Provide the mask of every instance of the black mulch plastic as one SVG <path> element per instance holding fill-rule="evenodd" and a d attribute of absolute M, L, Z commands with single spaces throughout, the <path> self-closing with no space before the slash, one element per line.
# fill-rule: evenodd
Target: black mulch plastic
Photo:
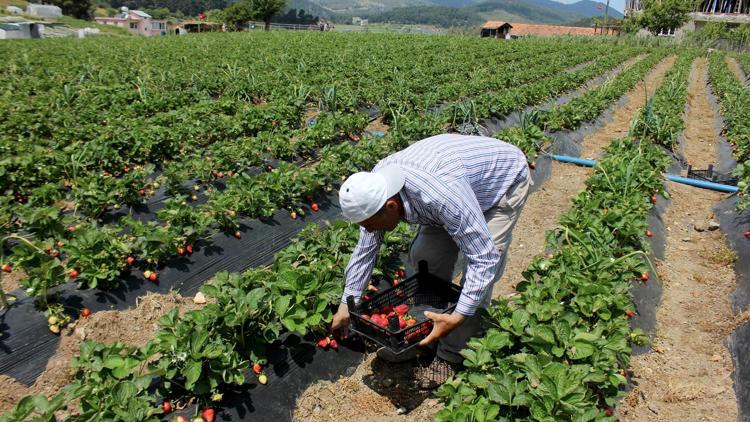
<path fill-rule="evenodd" d="M 338 200 L 335 194 L 319 200 L 320 211 L 316 213 L 306 210 L 306 217 L 291 220 L 285 211 L 278 211 L 269 221 L 251 220 L 245 221 L 241 226 L 242 238 L 237 239 L 227 233 L 218 233 L 210 238 L 195 243 L 193 255 L 186 257 L 175 257 L 158 270 L 159 283 L 146 282 L 139 270 L 124 278 L 120 288 L 108 291 L 92 290 L 78 290 L 71 284 L 63 286 L 60 290 L 66 310 L 75 318 L 81 308 L 87 307 L 94 311 L 132 308 L 137 298 L 149 292 L 166 293 L 175 289 L 185 296 L 194 295 L 202 284 L 219 271 L 238 272 L 252 267 L 270 264 L 275 253 L 285 247 L 304 225 L 310 222 L 332 221 L 339 216 Z M 47 362 L 57 349 L 59 337 L 49 332 L 44 315 L 35 309 L 32 301 L 21 288 L 11 293 L 19 298 L 0 318 L 0 373 L 9 376 L 26 385 L 31 385 L 44 370 Z"/>
<path fill-rule="evenodd" d="M 351 374 L 364 358 L 365 346 L 359 341 L 342 340 L 338 351 L 317 348 L 313 337 L 309 335 L 303 338 L 296 334 L 287 334 L 270 348 L 267 368 L 265 369 L 268 379 L 266 386 L 259 384 L 255 375 L 251 373 L 246 374 L 246 382 L 240 386 L 232 386 L 223 392 L 223 400 L 214 407 L 216 411 L 216 420 L 247 421 L 287 421 L 292 419 L 297 399 L 309 385 L 324 380 L 334 381 L 344 374 Z M 169 416 L 179 416 L 193 417 L 200 408 L 191 406 Z"/>

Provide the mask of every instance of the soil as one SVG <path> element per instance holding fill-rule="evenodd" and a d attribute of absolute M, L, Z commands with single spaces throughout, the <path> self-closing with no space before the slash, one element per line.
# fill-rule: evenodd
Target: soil
<path fill-rule="evenodd" d="M 540 189 L 530 196 L 515 228 L 503 276 L 495 286 L 493 292 L 493 297 L 505 297 L 515 294 L 515 286 L 523 279 L 522 274 L 534 257 L 544 252 L 546 232 L 556 227 L 560 217 L 570 206 L 571 199 L 585 188 L 585 181 L 592 169 L 552 161 L 551 166 L 551 177 Z M 633 89 L 627 95 L 623 106 L 615 110 L 610 120 L 605 126 L 584 138 L 581 157 L 595 159 L 612 140 L 626 135 L 635 113 L 642 107 L 646 100 L 645 93 L 653 93 L 654 89 L 661 84 L 664 75 L 674 63 L 675 57 L 671 56 L 661 62 Z"/>
<path fill-rule="evenodd" d="M 365 130 L 368 131 L 387 133 L 389 129 L 389 125 L 383 122 L 383 117 L 381 116 L 368 124 Z"/>
<path fill-rule="evenodd" d="M 415 421 L 432 419 L 442 406 L 436 398 L 412 388 L 406 392 L 413 396 L 405 402 L 395 399 L 391 392 L 373 386 L 372 380 L 385 363 L 371 355 L 356 369 L 352 376 L 343 376 L 334 382 L 327 381 L 313 384 L 299 398 L 294 414 L 295 421 L 317 418 L 365 421 L 378 420 Z M 555 227 L 561 213 L 569 208 L 572 197 L 585 188 L 584 184 L 590 169 L 552 162 L 551 178 L 538 190 L 530 196 L 515 228 L 504 275 L 493 291 L 495 297 L 514 294 L 513 286 L 521 279 L 521 273 L 528 265 L 533 257 L 544 252 L 544 232 Z M 610 122 L 584 139 L 584 150 L 587 157 L 595 157 L 615 138 L 625 136 L 635 112 L 645 103 L 644 84 L 648 93 L 653 93 L 676 58 L 671 56 L 661 62 L 630 92 L 626 95 L 625 106 L 616 110 Z M 406 363 L 389 368 L 385 374 L 408 382 L 413 364 Z"/>
<path fill-rule="evenodd" d="M 9 273 L 2 273 L 2 281 L 0 285 L 3 292 L 8 293 L 21 287 L 20 280 L 25 277 L 25 271 L 18 269 L 14 269 Z"/>
<path fill-rule="evenodd" d="M 666 228 L 665 260 L 657 262 L 657 270 L 663 285 L 662 299 L 657 311 L 657 325 L 651 353 L 632 357 L 631 363 L 633 389 L 617 407 L 619 418 L 629 421 L 663 421 L 686 420 L 717 421 L 737 420 L 738 409 L 732 381 L 733 361 L 725 342 L 727 336 L 747 315 L 734 316 L 729 297 L 736 287 L 733 266 L 736 256 L 727 246 L 726 239 L 720 230 L 708 230 L 709 224 L 714 218 L 711 207 L 726 196 L 722 193 L 667 182 L 672 201 L 663 217 Z M 712 130 L 716 111 L 709 102 L 706 84 L 706 59 L 698 59 L 693 66 L 689 88 L 689 103 L 682 151 L 688 161 L 697 164 L 716 162 L 718 153 L 711 140 L 719 135 Z"/>
<path fill-rule="evenodd" d="M 165 295 L 149 294 L 139 299 L 136 308 L 125 311 L 101 311 L 72 323 L 61 332 L 61 340 L 56 353 L 49 361 L 45 370 L 30 388 L 4 375 L 0 375 L 0 391 L 4 391 L 0 398 L 0 414 L 13 408 L 22 397 L 32 394 L 46 394 L 49 398 L 72 380 L 73 374 L 70 369 L 71 358 L 77 354 L 83 341 L 90 340 L 105 343 L 121 342 L 133 346 L 143 346 L 154 337 L 157 327 L 157 322 L 159 318 L 176 307 L 182 312 L 198 308 L 190 298 L 184 298 L 177 293 Z"/>
<path fill-rule="evenodd" d="M 737 61 L 734 58 L 727 56 L 725 60 L 730 70 L 735 74 L 738 79 L 744 83 L 747 81 L 747 77 Z"/>

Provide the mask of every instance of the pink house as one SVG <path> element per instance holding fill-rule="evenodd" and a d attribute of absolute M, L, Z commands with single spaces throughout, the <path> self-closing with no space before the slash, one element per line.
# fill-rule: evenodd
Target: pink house
<path fill-rule="evenodd" d="M 137 35 L 152 36 L 166 34 L 167 28 L 167 24 L 166 20 L 156 20 L 146 13 L 138 10 L 129 10 L 124 6 L 121 13 L 114 17 L 95 17 L 96 22 L 107 25 L 113 25 L 125 28 L 132 34 Z"/>

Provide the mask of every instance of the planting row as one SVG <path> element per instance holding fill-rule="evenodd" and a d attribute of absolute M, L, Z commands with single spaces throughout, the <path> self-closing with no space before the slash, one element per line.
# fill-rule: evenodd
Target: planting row
<path fill-rule="evenodd" d="M 44 305 L 50 289 L 65 282 L 73 274 L 81 287 L 113 287 L 113 283 L 118 283 L 122 272 L 137 268 L 144 270 L 144 277 L 155 280 L 160 262 L 176 253 L 185 253 L 197 239 L 204 237 L 208 228 L 214 226 L 235 233 L 241 216 L 268 217 L 277 208 L 288 208 L 292 216 L 304 212 L 298 205 L 305 197 L 309 199 L 321 186 L 330 191 L 341 177 L 359 169 L 368 168 L 394 148 L 402 147 L 419 137 L 439 132 L 442 125 L 451 118 L 448 113 L 423 117 L 413 113 L 405 116 L 394 116 L 391 140 L 366 142 L 359 145 L 348 143 L 326 146 L 320 152 L 321 160 L 313 166 L 301 168 L 282 162 L 277 169 L 254 176 L 230 170 L 212 176 L 226 176 L 225 189 L 218 191 L 209 186 L 204 193 L 208 200 L 203 205 L 194 208 L 188 204 L 190 196 L 178 196 L 166 200 L 157 214 L 159 222 L 146 223 L 126 216 L 115 225 L 105 226 L 68 215 L 61 217 L 58 207 L 33 200 L 26 204 L 15 206 L 16 224 L 34 236 L 35 241 L 20 243 L 14 250 L 10 266 L 24 268 L 26 276 L 21 282 L 29 295 L 39 297 Z M 335 136 L 338 132 L 337 117 L 345 121 L 351 115 L 325 114 L 306 132 Z M 592 72 L 612 67 L 636 51 L 630 50 L 600 64 L 590 66 L 577 77 L 590 77 Z M 136 166 L 120 178 L 103 179 L 115 181 L 131 181 L 147 176 L 152 168 Z M 305 144 L 304 139 L 328 139 L 324 136 L 304 138 L 297 144 Z M 148 184 L 152 190 L 159 183 L 153 179 Z M 131 196 L 139 199 L 142 192 L 132 192 Z M 311 202 L 310 207 L 315 212 L 317 205 Z"/>
<path fill-rule="evenodd" d="M 712 86 L 718 98 L 721 110 L 725 123 L 724 132 L 727 139 L 733 147 L 738 164 L 734 171 L 735 175 L 739 176 L 740 180 L 737 185 L 740 190 L 740 197 L 738 203 L 738 209 L 744 209 L 750 205 L 750 160 L 750 114 L 746 111 L 750 109 L 750 89 L 734 75 L 728 67 L 723 53 L 713 52 L 709 60 L 709 78 Z"/>
<path fill-rule="evenodd" d="M 631 134 L 642 141 L 647 141 L 672 151 L 678 147 L 678 135 L 683 132 L 685 125 L 683 115 L 688 93 L 688 79 L 693 61 L 697 55 L 697 51 L 686 50 L 682 52 L 673 66 L 665 76 L 664 81 L 640 111 L 638 116 L 633 122 L 631 129 Z"/>
<path fill-rule="evenodd" d="M 633 282 L 649 282 L 650 276 L 643 257 L 650 248 L 646 242 L 648 213 L 662 187 L 661 174 L 670 163 L 660 148 L 648 142 L 652 133 L 643 139 L 632 134 L 611 144 L 586 184 L 587 189 L 574 199 L 572 208 L 560 217 L 560 227 L 547 235 L 546 255 L 537 257 L 524 273 L 524 280 L 517 286 L 520 296 L 494 302 L 485 315 L 492 326 L 484 337 L 471 340 L 468 348 L 462 352 L 466 369 L 440 388 L 438 393 L 447 407 L 437 415 L 436 420 L 613 420 L 613 409 L 625 384 L 632 343 L 639 344 L 647 340 L 642 331 L 630 329 L 628 320 L 636 315 L 630 293 Z M 689 70 L 690 60 L 680 56 L 676 65 Z M 679 69 L 672 71 L 686 79 L 688 72 Z M 669 104 L 677 116 L 682 115 L 682 109 Z"/>
<path fill-rule="evenodd" d="M 325 323 L 330 320 L 332 306 L 340 301 L 343 284 L 343 270 L 358 239 L 358 226 L 339 221 L 324 230 L 316 225 L 309 225 L 300 234 L 300 239 L 279 253 L 271 267 L 254 269 L 243 273 L 220 273 L 200 290 L 208 299 L 208 305 L 180 316 L 176 309 L 160 319 L 155 339 L 139 349 L 118 343 L 104 344 L 86 341 L 71 364 L 76 379 L 52 397 L 30 396 L 20 400 L 14 410 L 0 417 L 0 421 L 29 420 L 37 416 L 43 420 L 54 420 L 53 413 L 63 410 L 75 399 L 80 399 L 80 405 L 70 409 L 64 421 L 95 420 L 156 421 L 158 415 L 169 413 L 173 398 L 186 402 L 191 397 L 196 398 L 203 412 L 220 404 L 223 391 L 231 384 L 240 385 L 246 382 L 247 373 L 252 369 L 259 384 L 267 381 L 264 370 L 268 345 L 279 339 L 283 332 L 307 333 L 313 331 L 323 333 Z M 407 225 L 402 225 L 385 237 L 374 275 L 393 274 L 413 232 Z"/>
<path fill-rule="evenodd" d="M 522 149 L 530 159 L 534 159 L 548 141 L 545 130 L 554 132 L 564 129 L 576 129 L 583 123 L 594 119 L 603 111 L 628 91 L 634 87 L 636 83 L 644 77 L 648 71 L 668 54 L 668 50 L 659 50 L 652 53 L 644 59 L 621 71 L 617 76 L 594 89 L 590 90 L 566 103 L 547 111 L 534 111 L 522 117 L 520 125 L 505 129 L 496 135 L 497 138 L 512 143 Z"/>

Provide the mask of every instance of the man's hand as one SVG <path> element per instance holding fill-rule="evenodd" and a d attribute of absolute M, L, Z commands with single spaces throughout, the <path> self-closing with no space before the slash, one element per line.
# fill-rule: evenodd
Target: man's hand
<path fill-rule="evenodd" d="M 345 303 L 341 303 L 338 310 L 333 317 L 331 326 L 331 330 L 334 334 L 338 333 L 339 338 L 344 338 L 348 337 L 348 330 L 350 322 L 350 317 L 348 307 Z"/>
<path fill-rule="evenodd" d="M 429 311 L 425 311 L 424 314 L 429 319 L 433 320 L 434 324 L 432 331 L 428 336 L 419 343 L 420 346 L 426 346 L 443 337 L 462 324 L 466 318 L 465 316 L 457 313 L 448 314 L 434 313 Z"/>

